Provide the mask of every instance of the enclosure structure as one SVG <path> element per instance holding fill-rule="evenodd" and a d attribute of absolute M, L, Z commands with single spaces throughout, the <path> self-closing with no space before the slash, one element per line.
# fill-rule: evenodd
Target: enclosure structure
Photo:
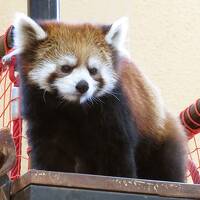
<path fill-rule="evenodd" d="M 195 198 L 200 197 L 200 195 L 197 191 L 198 186 L 185 186 L 180 184 L 176 184 L 160 182 L 143 181 L 131 179 L 104 178 L 100 177 L 79 175 L 73 175 L 58 173 L 37 172 L 37 171 L 30 172 L 21 178 L 21 175 L 27 172 L 29 168 L 29 161 L 28 154 L 30 150 L 28 147 L 26 133 L 25 135 L 26 125 L 21 117 L 20 104 L 19 78 L 15 68 L 15 57 L 8 63 L 0 62 L 0 128 L 7 127 L 11 130 L 16 147 L 17 153 L 17 161 L 15 166 L 10 173 L 11 179 L 15 180 L 11 188 L 11 192 L 14 199 L 22 199 L 21 195 L 26 196 L 26 199 L 36 199 L 38 198 L 36 194 L 48 194 L 46 193 L 48 186 L 51 191 L 49 194 L 53 195 L 56 190 L 60 191 L 65 190 L 69 196 L 71 194 L 80 198 L 82 194 L 88 195 L 88 199 L 93 197 L 89 195 L 95 195 L 97 199 L 103 199 L 105 194 L 107 199 L 122 199 L 120 198 L 131 199 L 134 195 L 135 199 L 140 199 L 148 197 L 150 199 L 157 199 L 161 197 L 166 200 L 171 194 L 172 199 L 176 197 L 181 198 L 195 199 Z M 59 4 L 57 0 L 46 1 L 28 0 L 28 9 L 29 15 L 35 19 L 58 19 Z M 200 137 L 198 134 L 189 140 L 189 159 L 187 179 L 189 183 L 196 183 L 200 184 L 200 178 L 199 174 L 200 166 L 200 157 L 199 153 L 200 149 Z M 0 39 L 4 44 L 2 50 L 0 47 L 0 56 L 1 56 L 12 51 L 12 27 L 10 27 L 4 35 Z M 111 188 L 103 184 L 103 180 L 114 186 Z M 177 188 L 180 193 L 176 196 L 175 188 Z M 63 184 L 64 176 L 68 181 Z M 56 181 L 58 181 L 60 185 L 56 185 Z M 106 194 L 99 192 L 103 190 Z M 143 197 L 137 193 L 144 194 Z M 80 191 L 76 190 L 81 187 Z M 96 183 L 92 181 L 96 179 Z M 87 185 L 87 181 L 89 181 L 89 185 Z M 182 195 L 186 192 L 186 196 Z M 72 177 L 77 181 L 71 179 Z M 158 188 L 165 188 L 161 190 Z M 67 188 L 66 190 L 61 188 Z M 40 4 L 39 9 L 37 9 Z"/>
<path fill-rule="evenodd" d="M 25 132 L 25 122 L 24 124 L 21 117 L 20 104 L 19 83 L 19 79 L 18 75 L 16 71 L 15 58 L 13 57 L 11 61 L 3 64 L 2 59 L 0 62 L 0 128 L 6 127 L 12 130 L 13 138 L 15 142 L 17 153 L 17 160 L 16 165 L 12 170 L 10 175 L 11 179 L 15 179 L 28 170 L 29 166 L 28 154 L 30 151 L 27 144 L 27 140 Z M 35 20 L 44 19 L 50 20 L 51 19 L 58 20 L 60 12 L 59 11 L 59 0 L 46 0 L 42 1 L 36 0 L 28 0 L 27 5 L 28 15 Z M 7 29 L 5 34 L 0 37 L 0 59 L 4 55 L 8 53 L 14 49 L 12 49 L 13 41 L 12 42 L 13 25 Z"/>
<path fill-rule="evenodd" d="M 11 187 L 11 192 L 13 200 L 47 200 L 45 199 L 52 200 L 58 199 L 61 200 L 67 199 L 74 200 L 91 200 L 89 199 L 98 200 L 133 200 L 131 199 L 138 200 L 183 200 L 194 200 L 200 198 L 200 194 L 199 185 L 191 185 L 176 183 L 146 180 L 133 179 L 113 177 L 98 176 L 90 175 L 74 174 L 39 171 L 34 170 L 31 171 L 20 179 L 15 181 Z"/>

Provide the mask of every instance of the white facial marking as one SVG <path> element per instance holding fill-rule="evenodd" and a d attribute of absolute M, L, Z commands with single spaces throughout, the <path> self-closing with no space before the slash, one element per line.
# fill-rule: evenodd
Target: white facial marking
<path fill-rule="evenodd" d="M 52 89 L 49 87 L 49 83 L 47 81 L 48 77 L 54 72 L 56 71 L 56 64 L 48 62 L 43 62 L 45 63 L 42 63 L 38 66 L 29 72 L 28 77 L 29 75 L 30 80 L 34 81 L 33 82 L 38 84 L 41 89 L 45 89 L 45 90 L 49 91 Z"/>
<path fill-rule="evenodd" d="M 94 67 L 98 69 L 100 68 L 102 64 L 100 63 L 102 63 L 100 59 L 98 57 L 92 56 L 94 57 L 90 57 L 88 60 L 88 64 L 90 68 Z"/>
<path fill-rule="evenodd" d="M 98 69 L 99 72 L 105 83 L 103 88 L 97 93 L 98 98 L 99 97 L 105 94 L 105 93 L 109 93 L 114 88 L 117 81 L 117 75 L 114 71 L 113 68 L 112 63 L 108 61 L 106 62 L 102 62 L 100 58 L 93 56 L 88 59 L 88 64 L 90 67 L 94 67 Z"/>
<path fill-rule="evenodd" d="M 64 65 L 75 66 L 77 64 L 78 60 L 76 56 L 74 55 L 68 54 L 70 55 L 65 55 L 58 59 L 58 64 L 60 65 Z"/>
<path fill-rule="evenodd" d="M 77 59 L 75 56 L 67 55 L 53 61 L 45 61 L 37 66 L 37 67 L 30 71 L 28 75 L 30 80 L 37 84 L 40 88 L 51 92 L 51 88 L 55 88 L 58 92 L 60 96 L 68 101 L 78 101 L 83 104 L 85 101 L 89 100 L 93 97 L 99 97 L 104 95 L 107 93 L 112 93 L 113 88 L 114 88 L 117 81 L 117 75 L 113 68 L 111 61 L 102 61 L 98 56 L 93 56 L 88 59 L 88 67 L 94 67 L 98 69 L 98 76 L 101 76 L 104 82 L 103 88 L 99 88 L 99 83 L 89 72 L 85 65 L 79 66 L 73 69 L 71 73 L 67 74 L 63 77 L 55 79 L 53 83 L 48 83 L 48 79 L 52 73 L 56 72 L 58 68 L 62 65 L 73 65 L 73 66 L 77 64 Z M 77 91 L 76 86 L 78 82 L 84 80 L 89 84 L 89 89 L 83 94 L 81 94 Z"/>
<path fill-rule="evenodd" d="M 106 67 L 102 67 L 101 70 L 101 75 L 103 78 L 104 82 L 104 86 L 97 94 L 98 98 L 99 97 L 107 93 L 112 93 L 112 91 L 114 88 L 118 78 L 117 75 L 110 66 L 104 66 Z"/>
<path fill-rule="evenodd" d="M 76 68 L 68 75 L 64 77 L 56 79 L 53 85 L 58 91 L 61 96 L 67 100 L 72 101 L 78 100 L 80 97 L 80 103 L 82 103 L 86 101 L 87 99 L 91 98 L 96 89 L 98 83 L 91 77 L 87 69 L 83 66 L 83 67 Z M 88 91 L 85 93 L 81 95 L 76 89 L 76 86 L 79 81 L 82 81 L 80 80 L 84 80 L 88 83 L 89 87 Z"/>

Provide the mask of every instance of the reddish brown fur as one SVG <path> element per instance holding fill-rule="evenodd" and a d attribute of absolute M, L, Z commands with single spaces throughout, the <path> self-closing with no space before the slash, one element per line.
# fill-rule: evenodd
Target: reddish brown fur
<path fill-rule="evenodd" d="M 105 38 L 105 33 L 100 27 L 96 27 L 92 25 L 88 24 L 80 25 L 67 25 L 63 23 L 50 22 L 46 22 L 41 24 L 42 28 L 47 32 L 47 37 L 44 41 L 40 42 L 37 47 L 37 58 L 35 59 L 37 62 L 41 60 L 48 59 L 54 59 L 60 57 L 61 54 L 71 53 L 78 57 L 78 62 L 77 66 L 84 63 L 90 55 L 99 55 L 102 59 L 106 60 L 110 58 L 112 53 L 110 48 L 108 44 L 106 43 Z M 27 44 L 27 49 L 29 48 L 29 44 Z M 28 29 L 29 33 L 30 33 L 30 28 Z M 33 40 L 32 34 L 30 34 Z M 30 67 L 28 71 L 31 71 Z"/>
<path fill-rule="evenodd" d="M 41 41 L 38 41 L 35 36 L 35 32 L 30 26 L 24 27 L 26 33 L 25 43 L 25 47 L 22 53 L 23 61 L 22 66 L 22 70 L 23 74 L 27 76 L 30 71 L 38 65 L 41 61 L 48 60 L 54 60 L 65 54 L 72 54 L 76 56 L 78 60 L 78 62 L 75 67 L 81 66 L 83 64 L 87 67 L 88 56 L 97 56 L 101 58 L 105 62 L 112 62 L 112 51 L 110 47 L 105 41 L 105 37 L 106 31 L 100 26 L 95 26 L 90 24 L 72 25 L 67 24 L 63 23 L 59 23 L 50 21 L 40 23 L 41 26 L 47 34 L 47 38 Z M 98 81 L 99 81 L 100 87 L 104 84 L 102 77 L 97 75 L 93 78 Z M 52 81 L 56 76 L 51 76 L 48 81 Z M 57 71 L 57 76 L 61 77 L 63 75 L 58 72 Z M 32 84 L 31 79 L 28 83 Z"/>
<path fill-rule="evenodd" d="M 186 138 L 184 134 L 184 131 L 180 123 L 171 113 L 167 112 L 165 108 L 158 108 L 157 102 L 158 100 L 154 94 L 154 90 L 149 83 L 145 81 L 146 79 L 140 71 L 135 64 L 125 59 L 121 59 L 120 70 L 120 75 L 123 89 L 128 98 L 129 104 L 133 114 L 133 116 L 136 121 L 138 128 L 142 134 L 151 136 L 160 141 L 164 140 L 168 138 L 173 138 L 176 140 L 181 140 L 182 142 L 186 142 Z M 160 109 L 164 110 L 164 119 L 161 115 Z"/>
<path fill-rule="evenodd" d="M 105 59 L 107 54 L 110 53 L 111 55 L 110 49 L 106 43 L 104 37 L 105 39 L 105 35 L 101 29 L 96 27 L 89 24 L 80 25 L 67 25 L 63 23 L 47 23 L 43 25 L 42 26 L 48 34 L 48 38 L 47 43 L 53 41 L 54 45 L 53 45 L 59 53 L 73 53 L 77 56 L 80 63 L 85 61 L 89 55 L 97 55 L 101 56 Z M 55 58 L 56 55 L 56 51 L 44 51 L 47 53 L 46 56 L 50 58 Z M 44 46 L 46 46 L 46 43 L 44 43 Z M 52 56 L 51 53 L 55 53 Z"/>

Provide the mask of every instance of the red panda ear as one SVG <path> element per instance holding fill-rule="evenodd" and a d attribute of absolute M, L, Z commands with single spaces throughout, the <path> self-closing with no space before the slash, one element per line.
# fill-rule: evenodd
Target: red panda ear
<path fill-rule="evenodd" d="M 128 18 L 126 17 L 122 17 L 116 21 L 111 25 L 109 30 L 108 30 L 106 35 L 105 38 L 106 42 L 116 48 L 119 49 L 123 48 L 126 39 L 128 27 Z"/>
<path fill-rule="evenodd" d="M 18 51 L 23 51 L 27 45 L 31 44 L 33 41 L 38 40 L 42 40 L 46 38 L 47 36 L 46 32 L 42 29 L 42 27 L 29 17 L 21 13 L 17 13 L 19 14 L 16 14 L 16 19 L 14 23 L 14 28 L 15 26 L 14 33 L 14 45 L 15 49 L 18 49 Z"/>

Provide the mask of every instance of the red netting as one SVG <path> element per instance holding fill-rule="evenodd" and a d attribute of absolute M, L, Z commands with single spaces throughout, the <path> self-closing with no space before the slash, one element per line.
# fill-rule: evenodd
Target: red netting
<path fill-rule="evenodd" d="M 18 83 L 18 79 L 15 70 L 15 58 L 13 57 L 9 63 L 9 65 L 5 64 L 3 66 L 1 59 L 0 60 L 0 128 L 6 127 L 10 129 L 10 130 L 13 135 L 13 139 L 15 143 L 16 149 L 16 153 L 17 157 L 15 166 L 13 168 L 10 173 L 10 175 L 11 179 L 15 179 L 19 177 L 21 173 L 21 170 L 22 162 L 26 161 L 27 163 L 27 155 L 23 156 L 22 153 L 22 146 L 23 148 L 22 142 L 23 138 L 27 138 L 22 135 L 22 121 L 20 113 L 20 101 Z M 7 41 L 7 37 L 9 30 L 10 32 L 11 27 L 9 27 L 5 35 L 4 40 L 4 46 L 6 53 L 10 53 L 6 43 Z"/>
<path fill-rule="evenodd" d="M 27 145 L 27 139 L 22 131 L 25 130 L 21 127 L 24 127 L 23 122 L 21 118 L 20 111 L 20 100 L 18 88 L 18 84 L 14 68 L 15 60 L 13 59 L 9 65 L 5 66 L 0 62 L 0 128 L 6 127 L 10 128 L 12 135 L 13 133 L 13 138 L 15 142 L 17 153 L 17 161 L 15 166 L 10 173 L 10 178 L 14 179 L 18 178 L 20 175 L 28 170 L 29 162 L 28 164 Z M 189 140 L 189 150 L 188 169 L 187 178 L 188 182 L 192 183 L 196 183 L 200 184 L 200 173 L 199 175 L 200 169 L 200 134 L 195 136 Z M 195 134 L 198 132 L 196 130 Z M 191 133 L 189 133 L 191 138 Z"/>
<path fill-rule="evenodd" d="M 14 70 L 14 64 L 12 68 L 13 61 L 10 66 L 3 66 L 1 62 L 0 63 L 0 128 L 7 127 L 11 130 L 16 147 L 17 155 L 16 165 L 15 166 L 10 173 L 10 178 L 14 179 L 20 176 L 21 169 L 22 155 L 22 120 L 20 114 L 17 116 L 12 115 L 17 112 L 20 113 L 19 108 L 20 102 L 20 98 L 17 96 L 13 96 L 13 93 L 14 89 L 17 90 L 17 84 L 16 80 L 12 78 L 12 73 L 14 73 L 13 68 Z"/>
<path fill-rule="evenodd" d="M 189 141 L 189 150 L 188 167 L 188 172 L 187 176 L 188 182 L 192 182 L 198 184 L 200 184 L 200 135 L 196 135 L 191 139 Z"/>

